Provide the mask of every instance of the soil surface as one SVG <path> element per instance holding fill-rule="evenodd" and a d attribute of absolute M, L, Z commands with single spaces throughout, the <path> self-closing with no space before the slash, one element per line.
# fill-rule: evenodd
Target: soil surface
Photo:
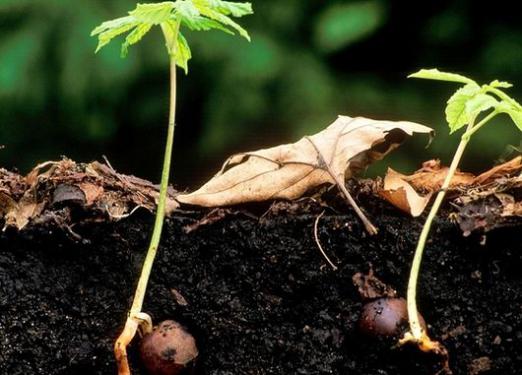
<path fill-rule="evenodd" d="M 351 279 L 355 273 L 368 271 L 371 265 L 376 276 L 404 295 L 413 251 L 424 218 L 413 219 L 375 197 L 358 194 L 357 199 L 380 230 L 377 236 L 369 237 L 353 211 L 331 190 L 320 203 L 313 199 L 237 208 L 226 212 L 219 220 L 187 230 L 210 211 L 175 211 L 167 221 L 160 249 L 154 267 L 144 309 L 156 322 L 172 318 L 185 325 L 196 337 L 200 352 L 196 375 L 267 374 L 434 374 L 440 367 L 436 361 L 407 348 L 392 349 L 393 342 L 365 338 L 358 332 L 357 323 L 363 302 Z M 0 234 L 0 374 L 116 374 L 111 345 L 124 324 L 152 226 L 152 215 L 143 209 L 118 222 L 78 221 L 72 229 L 76 235 L 49 222 L 25 228 L 21 232 L 11 229 Z M 486 236 L 475 234 L 464 238 L 461 229 L 449 220 L 446 211 L 437 221 L 424 257 L 419 292 L 419 305 L 432 337 L 442 341 L 450 353 L 450 364 L 454 374 L 520 374 L 522 370 L 522 271 L 521 220 L 512 226 L 491 230 Z M 333 272 L 319 252 L 313 234 L 314 220 L 325 209 L 325 213 L 318 223 L 320 242 L 339 270 Z M 135 342 L 130 351 L 135 374 L 141 374 Z"/>

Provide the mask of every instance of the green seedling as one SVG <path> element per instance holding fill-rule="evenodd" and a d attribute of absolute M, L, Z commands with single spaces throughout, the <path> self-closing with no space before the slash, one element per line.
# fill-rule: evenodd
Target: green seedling
<path fill-rule="evenodd" d="M 158 204 L 155 221 L 150 243 L 125 326 L 115 344 L 115 355 L 118 365 L 118 374 L 130 374 L 127 356 L 126 347 L 135 335 L 139 327 L 145 331 L 150 331 L 152 324 L 149 316 L 142 312 L 143 302 L 151 270 L 159 244 L 164 220 L 172 151 L 174 138 L 176 106 L 176 71 L 178 66 L 188 73 L 188 60 L 192 57 L 189 46 L 182 32 L 184 28 L 195 31 L 207 31 L 213 29 L 221 30 L 229 34 L 236 33 L 250 41 L 247 31 L 234 21 L 231 17 L 240 17 L 253 13 L 251 4 L 217 0 L 177 0 L 167 2 L 144 4 L 138 4 L 136 8 L 129 12 L 127 16 L 104 22 L 93 30 L 91 36 L 98 36 L 98 42 L 97 52 L 109 43 L 114 38 L 123 34 L 128 33 L 121 47 L 121 54 L 123 58 L 127 55 L 129 47 L 137 43 L 155 26 L 160 27 L 164 37 L 170 64 L 170 105 L 167 134 Z"/>
<path fill-rule="evenodd" d="M 431 340 L 419 322 L 416 298 L 416 290 L 422 256 L 432 223 L 440 207 L 464 152 L 472 136 L 499 114 L 507 114 L 522 132 L 522 106 L 503 91 L 513 86 L 509 83 L 495 80 L 488 84 L 480 85 L 472 79 L 457 74 L 441 72 L 436 69 L 424 69 L 408 77 L 459 83 L 463 85 L 449 98 L 445 111 L 447 121 L 450 129 L 450 135 L 465 126 L 465 131 L 462 136 L 441 189 L 438 193 L 421 232 L 415 252 L 411 269 L 407 290 L 407 309 L 410 328 L 400 343 L 413 342 L 423 351 L 441 352 L 442 346 L 437 342 Z"/>

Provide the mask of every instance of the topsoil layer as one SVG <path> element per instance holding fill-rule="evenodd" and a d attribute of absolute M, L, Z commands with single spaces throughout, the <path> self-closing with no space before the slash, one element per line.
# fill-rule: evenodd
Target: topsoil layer
<path fill-rule="evenodd" d="M 404 295 L 413 251 L 423 220 L 409 218 L 382 201 L 357 197 L 380 231 L 377 236 L 369 237 L 351 209 L 333 195 L 319 224 L 319 236 L 324 248 L 339 268 L 336 272 L 326 265 L 314 241 L 313 224 L 324 208 L 310 198 L 293 204 L 280 202 L 263 215 L 268 206 L 243 208 L 227 214 L 224 218 L 186 233 L 184 227 L 195 223 L 209 211 L 176 212 L 168 219 L 144 306 L 156 322 L 166 319 L 177 319 L 196 336 L 200 352 L 196 374 L 433 374 L 440 368 L 437 362 L 410 349 L 391 349 L 392 343 L 367 339 L 358 332 L 357 323 L 363 302 L 352 282 L 352 275 L 372 267 L 376 275 Z M 0 235 L 0 374 L 116 374 L 111 345 L 124 323 L 151 230 L 152 216 L 143 210 L 118 222 L 77 223 L 72 229 L 79 237 L 50 224 L 29 227 L 19 233 L 8 230 Z M 443 214 L 435 226 L 424 258 L 419 289 L 419 305 L 433 337 L 442 341 L 450 353 L 450 365 L 455 374 L 522 374 L 522 252 L 520 236 L 522 225 L 493 230 L 484 237 L 477 234 L 464 238 L 460 229 Z M 130 354 L 136 374 L 141 373 L 134 342 Z"/>

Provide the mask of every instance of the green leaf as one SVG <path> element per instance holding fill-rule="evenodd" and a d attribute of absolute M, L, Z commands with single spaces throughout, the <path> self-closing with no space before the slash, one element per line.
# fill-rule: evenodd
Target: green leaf
<path fill-rule="evenodd" d="M 346 2 L 333 4 L 326 8 L 319 16 L 316 23 L 314 31 L 314 42 L 321 51 L 325 52 L 332 52 L 337 51 L 353 43 L 361 40 L 371 35 L 382 26 L 385 20 L 386 10 L 382 2 L 371 0 L 366 1 Z"/>
<path fill-rule="evenodd" d="M 124 43 L 122 44 L 121 51 L 121 56 L 124 57 L 128 55 L 128 49 L 131 45 L 135 44 L 141 40 L 146 33 L 152 28 L 153 24 L 139 24 L 126 38 Z"/>
<path fill-rule="evenodd" d="M 253 14 L 252 4 L 247 2 L 245 3 L 239 3 L 227 1 L 222 1 L 216 0 L 218 1 L 208 1 L 214 3 L 214 7 L 220 12 L 226 15 L 231 15 L 234 17 L 241 17 L 246 15 Z"/>
<path fill-rule="evenodd" d="M 182 19 L 181 21 L 183 25 L 194 31 L 206 31 L 214 29 L 222 31 L 230 35 L 234 35 L 234 32 L 220 23 L 211 19 L 205 17 L 199 16 L 197 18 L 190 20 Z"/>
<path fill-rule="evenodd" d="M 207 0 L 193 0 L 196 6 L 202 15 L 209 18 L 233 29 L 237 31 L 241 36 L 250 41 L 250 37 L 247 31 L 229 17 L 226 15 L 219 12 L 219 8 L 213 9 L 206 4 L 211 3 Z M 215 3 L 220 3 L 216 1 Z"/>
<path fill-rule="evenodd" d="M 187 20 L 191 22 L 194 22 L 199 16 L 200 18 L 200 13 L 198 9 L 194 4 L 192 1 L 183 1 L 179 2 L 175 2 L 175 10 L 176 14 L 180 16 L 182 18 Z"/>
<path fill-rule="evenodd" d="M 488 85 L 494 88 L 509 88 L 513 86 L 511 83 L 503 81 L 494 80 Z"/>
<path fill-rule="evenodd" d="M 129 12 L 129 15 L 135 18 L 138 22 L 147 24 L 158 25 L 171 19 L 172 12 L 176 5 L 174 2 L 163 2 L 161 3 L 138 4 L 135 10 Z M 186 1 L 182 1 L 182 3 L 190 3 Z"/>
<path fill-rule="evenodd" d="M 489 109 L 497 107 L 500 103 L 495 98 L 490 95 L 482 93 L 478 93 L 467 101 L 465 105 L 466 112 L 469 118 L 474 117 L 480 113 Z"/>
<path fill-rule="evenodd" d="M 455 92 L 450 98 L 447 103 L 446 110 L 445 108 L 446 119 L 450 128 L 450 133 L 452 133 L 469 123 L 471 117 L 466 110 L 466 103 L 482 90 L 476 83 L 469 83 Z"/>
<path fill-rule="evenodd" d="M 422 69 L 415 73 L 409 75 L 408 78 L 418 78 L 425 79 L 438 80 L 450 82 L 454 82 L 468 84 L 472 84 L 479 85 L 475 81 L 467 77 L 458 74 L 452 73 L 442 72 L 437 69 Z"/>
<path fill-rule="evenodd" d="M 166 42 L 167 51 L 175 60 L 177 65 L 181 67 L 187 72 L 188 68 L 188 61 L 191 57 L 191 51 L 185 38 L 178 32 L 181 25 L 185 26 L 191 30 L 202 31 L 217 29 L 229 34 L 234 34 L 234 30 L 244 37 L 250 40 L 248 33 L 227 15 L 238 17 L 252 13 L 251 3 L 239 3 L 217 0 L 177 0 L 158 3 L 138 4 L 134 10 L 130 11 L 128 16 L 105 22 L 93 30 L 91 36 L 98 36 L 98 51 L 105 46 L 114 38 L 129 31 L 121 48 L 121 56 L 126 56 L 130 46 L 140 41 L 150 30 L 154 26 L 159 25 L 162 29 Z"/>
<path fill-rule="evenodd" d="M 98 39 L 99 41 L 95 53 L 96 53 L 102 48 L 108 44 L 114 38 L 136 27 L 137 23 L 129 20 L 127 20 L 131 17 L 125 17 L 114 21 L 121 21 L 118 25 L 105 29 L 107 31 L 100 32 Z M 95 29 L 91 35 L 95 35 Z M 102 24 L 100 27 L 104 25 Z"/>
<path fill-rule="evenodd" d="M 188 60 L 190 60 L 192 56 L 190 48 L 184 36 L 179 31 L 178 36 L 178 40 L 177 47 L 175 53 L 175 59 L 178 66 L 182 68 L 185 72 L 185 74 L 188 74 Z"/>

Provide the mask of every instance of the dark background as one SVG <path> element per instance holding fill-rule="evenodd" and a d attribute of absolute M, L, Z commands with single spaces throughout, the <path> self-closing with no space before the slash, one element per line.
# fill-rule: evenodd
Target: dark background
<path fill-rule="evenodd" d="M 522 29 L 517 1 L 498 1 L 482 5 L 473 0 L 412 2 L 396 0 L 338 1 L 266 0 L 253 2 L 255 14 L 240 20 L 252 36 L 252 43 L 217 32 L 186 33 L 194 55 L 189 65 L 189 76 L 179 75 L 177 131 L 174 152 L 173 181 L 179 188 L 193 188 L 212 175 L 229 153 L 289 142 L 322 129 L 334 120 L 338 114 L 359 115 L 381 119 L 417 121 L 436 128 L 438 134 L 431 146 L 425 150 L 426 139 L 415 138 L 369 171 L 369 175 L 381 174 L 388 165 L 404 172 L 413 171 L 423 160 L 438 157 L 448 164 L 459 137 L 449 138 L 443 112 L 446 99 L 458 87 L 452 84 L 406 79 L 408 74 L 424 67 L 459 72 L 481 81 L 506 80 L 516 84 L 509 92 L 516 98 L 522 98 Z M 0 0 L 0 146 L 0 165 L 26 172 L 36 163 L 66 155 L 78 161 L 89 161 L 106 155 L 117 170 L 159 181 L 168 108 L 168 62 L 161 34 L 155 29 L 139 45 L 132 47 L 127 59 L 119 59 L 119 43 L 113 43 L 95 56 L 96 39 L 89 37 L 90 30 L 103 21 L 121 16 L 136 5 L 131 0 Z M 464 159 L 462 168 L 477 172 L 490 166 L 504 154 L 508 145 L 521 147 L 521 133 L 503 116 L 474 138 Z"/>

